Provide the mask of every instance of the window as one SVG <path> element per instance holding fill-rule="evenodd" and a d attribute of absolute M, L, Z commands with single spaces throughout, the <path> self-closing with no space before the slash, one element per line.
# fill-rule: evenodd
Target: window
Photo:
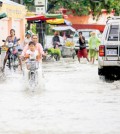
<path fill-rule="evenodd" d="M 90 33 L 93 31 L 83 31 L 82 33 L 84 37 L 89 38 L 90 37 Z"/>
<path fill-rule="evenodd" d="M 120 37 L 119 30 L 119 25 L 111 25 L 110 28 L 108 39 L 108 41 L 118 41 L 118 38 L 120 41 L 120 39 L 119 35 Z"/>

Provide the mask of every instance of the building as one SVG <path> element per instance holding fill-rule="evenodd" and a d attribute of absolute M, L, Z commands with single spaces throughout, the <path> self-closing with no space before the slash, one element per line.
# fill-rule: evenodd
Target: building
<path fill-rule="evenodd" d="M 23 4 L 22 5 L 24 4 L 23 0 L 10 0 L 19 4 Z"/>
<path fill-rule="evenodd" d="M 6 39 L 6 38 L 9 34 L 9 32 L 11 28 L 15 29 L 16 33 L 16 36 L 21 39 L 21 43 L 24 38 L 25 34 L 25 26 L 26 22 L 25 18 L 26 12 L 25 6 L 19 4 L 12 1 L 6 0 L 1 2 L 3 2 L 3 3 L 1 7 L 0 8 L 0 13 L 6 13 L 7 15 L 7 17 L 2 19 L 0 19 L 0 30 L 2 34 L 1 33 L 0 39 L 0 43 L 2 43 L 2 39 Z"/>
<path fill-rule="evenodd" d="M 72 26 L 76 29 L 97 29 L 101 31 L 102 33 L 106 24 L 107 18 L 110 17 L 114 16 L 114 11 L 112 11 L 109 15 L 106 10 L 102 10 L 101 16 L 100 16 L 98 20 L 94 19 L 93 18 L 92 14 L 84 16 L 75 16 L 71 14 L 67 15 L 69 11 L 63 8 L 62 8 L 58 11 L 61 12 L 65 17 L 65 19 L 69 20 L 72 24 Z"/>

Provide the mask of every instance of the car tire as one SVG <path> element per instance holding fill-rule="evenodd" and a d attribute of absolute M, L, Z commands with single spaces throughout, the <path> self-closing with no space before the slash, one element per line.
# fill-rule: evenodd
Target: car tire
<path fill-rule="evenodd" d="M 99 76 L 104 75 L 104 69 L 102 68 L 103 69 L 98 68 L 98 75 L 101 75 Z"/>

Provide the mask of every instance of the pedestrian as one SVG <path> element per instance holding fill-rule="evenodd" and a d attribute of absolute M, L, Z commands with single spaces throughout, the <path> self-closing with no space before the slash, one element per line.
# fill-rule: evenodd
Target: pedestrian
<path fill-rule="evenodd" d="M 54 48 L 56 48 L 56 45 L 59 44 L 60 44 L 59 32 L 58 34 L 57 30 L 54 34 L 54 37 L 52 39 L 52 43 Z"/>
<path fill-rule="evenodd" d="M 94 64 L 95 59 L 98 53 L 99 46 L 101 42 L 96 35 L 96 33 L 95 32 L 91 32 L 91 36 L 88 42 L 89 46 L 89 49 L 90 61 L 91 64 Z"/>
<path fill-rule="evenodd" d="M 89 62 L 88 55 L 86 47 L 85 38 L 82 34 L 82 32 L 79 32 L 79 48 L 77 56 L 78 56 L 78 60 L 80 63 L 80 58 L 82 58 L 82 57 L 87 59 L 88 63 Z"/>
<path fill-rule="evenodd" d="M 23 48 L 28 44 L 29 44 L 30 41 L 32 41 L 32 36 L 31 38 L 32 34 L 31 31 L 28 30 L 26 33 L 25 38 L 23 44 Z"/>

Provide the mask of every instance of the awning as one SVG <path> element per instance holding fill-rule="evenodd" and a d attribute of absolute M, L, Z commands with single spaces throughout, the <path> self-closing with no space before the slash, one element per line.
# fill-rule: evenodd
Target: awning
<path fill-rule="evenodd" d="M 97 29 L 101 32 L 103 32 L 105 27 L 105 25 L 93 24 L 74 24 L 71 26 L 77 30 L 80 29 Z"/>
<path fill-rule="evenodd" d="M 17 6 L 26 7 L 23 5 L 10 0 L 0 0 L 1 1 L 5 4 L 7 4 Z"/>
<path fill-rule="evenodd" d="M 39 20 L 43 21 L 50 20 L 51 19 L 51 20 L 56 18 L 49 18 L 48 18 L 43 15 L 40 15 L 36 16 L 26 17 L 27 21 L 34 21 Z"/>
<path fill-rule="evenodd" d="M 70 30 L 74 32 L 76 31 L 73 27 L 69 26 L 60 26 L 56 27 L 51 28 L 56 31 L 63 31 Z"/>
<path fill-rule="evenodd" d="M 0 19 L 7 17 L 7 14 L 5 13 L 0 13 Z"/>

